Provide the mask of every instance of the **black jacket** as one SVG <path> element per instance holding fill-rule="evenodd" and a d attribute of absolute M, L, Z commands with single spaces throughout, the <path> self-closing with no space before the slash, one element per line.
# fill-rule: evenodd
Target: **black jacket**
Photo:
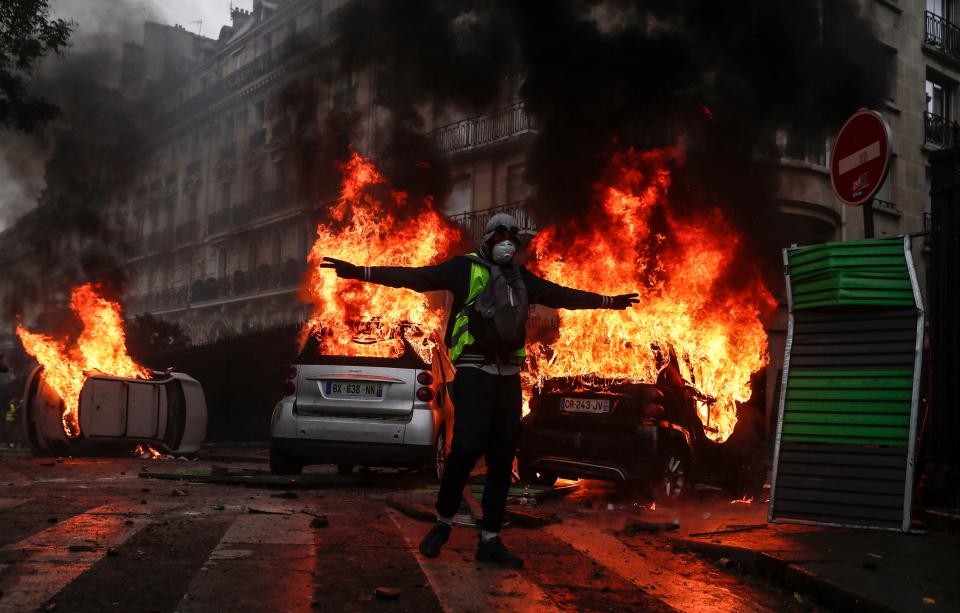
<path fill-rule="evenodd" d="M 456 316 L 463 308 L 469 293 L 470 273 L 472 261 L 465 256 L 459 255 L 436 265 L 420 267 L 367 267 L 364 273 L 364 280 L 386 286 L 407 288 L 420 292 L 447 290 L 454 295 L 445 335 L 445 343 L 449 344 Z M 535 275 L 521 265 L 520 271 L 527 288 L 529 304 L 539 304 L 552 308 L 577 309 L 596 309 L 605 306 L 604 296 L 591 292 L 564 287 Z"/>

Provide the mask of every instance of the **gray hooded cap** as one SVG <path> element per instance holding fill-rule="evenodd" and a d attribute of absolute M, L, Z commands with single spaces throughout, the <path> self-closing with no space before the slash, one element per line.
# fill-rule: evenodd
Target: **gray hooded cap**
<path fill-rule="evenodd" d="M 483 242 L 486 243 L 492 238 L 495 233 L 495 229 L 499 226 L 514 227 L 519 227 L 519 224 L 515 218 L 510 214 L 501 212 L 492 216 L 486 224 L 483 236 Z"/>

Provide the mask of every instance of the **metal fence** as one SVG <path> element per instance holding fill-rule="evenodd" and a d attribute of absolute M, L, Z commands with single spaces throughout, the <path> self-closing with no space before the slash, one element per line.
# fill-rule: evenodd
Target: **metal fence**
<path fill-rule="evenodd" d="M 538 208 L 528 200 L 522 200 L 504 205 L 483 210 L 473 211 L 451 216 L 451 220 L 460 225 L 473 240 L 479 241 L 482 237 L 486 224 L 492 216 L 498 213 L 508 213 L 517 219 L 521 233 L 535 234 L 539 229 L 538 222 Z"/>
<path fill-rule="evenodd" d="M 944 117 L 928 112 L 924 112 L 924 135 L 926 143 L 942 148 L 949 148 L 953 146 L 955 139 L 955 135 L 958 129 L 958 123 Z"/>
<path fill-rule="evenodd" d="M 925 42 L 929 45 L 933 46 L 954 57 L 960 58 L 960 29 L 944 17 L 926 10 L 925 15 Z"/>
<path fill-rule="evenodd" d="M 463 120 L 437 129 L 434 133 L 434 139 L 439 152 L 447 155 L 470 150 L 504 141 L 536 129 L 534 123 L 526 111 L 523 103 L 517 103 L 493 113 Z"/>

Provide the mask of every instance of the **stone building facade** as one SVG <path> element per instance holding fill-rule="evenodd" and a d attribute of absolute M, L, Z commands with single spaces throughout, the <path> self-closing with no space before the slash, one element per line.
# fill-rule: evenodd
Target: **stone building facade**
<path fill-rule="evenodd" d="M 336 197 L 336 185 L 306 187 L 312 170 L 299 153 L 323 137 L 323 121 L 337 111 L 355 114 L 349 141 L 363 154 L 377 156 L 386 109 L 379 104 L 376 79 L 368 71 L 340 74 L 325 67 L 333 62 L 333 19 L 346 0 L 254 0 L 252 12 L 233 8 L 231 23 L 214 39 L 200 37 L 175 26 L 146 23 L 142 44 L 125 46 L 121 89 L 158 107 L 155 132 L 129 156 L 128 179 L 105 205 L 104 214 L 124 239 L 123 259 L 133 277 L 124 303 L 128 316 L 146 312 L 180 323 L 194 342 L 305 319 L 309 309 L 296 296 L 319 213 Z M 912 2 L 861 0 L 863 10 L 894 60 L 889 97 L 881 111 L 892 127 L 894 156 L 889 177 L 877 197 L 874 216 L 877 236 L 923 233 L 929 209 L 928 154 L 955 142 L 956 89 L 960 79 L 960 17 L 955 0 Z M 493 211 L 509 210 L 530 230 L 537 230 L 536 210 L 523 177 L 526 149 L 537 129 L 517 96 L 519 82 L 507 82 L 496 103 L 480 116 L 462 117 L 440 108 L 424 113 L 436 145 L 452 167 L 453 186 L 445 210 L 475 236 Z M 776 202 L 784 244 L 863 238 L 862 209 L 843 206 L 834 195 L 829 181 L 830 135 L 778 135 L 780 187 Z M 26 276 L 56 273 L 40 269 L 22 241 L 23 225 L 0 234 L 0 265 Z M 768 324 L 771 335 L 767 401 L 771 403 L 783 347 L 785 315 Z M 37 295 L 20 314 L 26 323 L 64 296 Z M 13 345 L 12 321 L 4 322 L 3 345 Z M 9 293 L 17 280 L 5 275 L 0 292 Z M 916 255 L 922 267 L 925 240 L 916 240 Z M 65 254 L 78 246 L 64 245 Z"/>

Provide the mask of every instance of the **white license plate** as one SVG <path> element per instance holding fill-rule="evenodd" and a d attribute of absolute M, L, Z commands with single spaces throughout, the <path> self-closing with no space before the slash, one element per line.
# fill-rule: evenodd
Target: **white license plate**
<path fill-rule="evenodd" d="M 384 385 L 377 383 L 367 383 L 361 382 L 357 383 L 340 381 L 324 381 L 324 395 L 328 397 L 355 398 L 382 398 Z"/>
<path fill-rule="evenodd" d="M 564 397 L 562 400 L 562 410 L 566 412 L 597 413 L 609 413 L 610 409 L 610 399 L 572 398 Z"/>

